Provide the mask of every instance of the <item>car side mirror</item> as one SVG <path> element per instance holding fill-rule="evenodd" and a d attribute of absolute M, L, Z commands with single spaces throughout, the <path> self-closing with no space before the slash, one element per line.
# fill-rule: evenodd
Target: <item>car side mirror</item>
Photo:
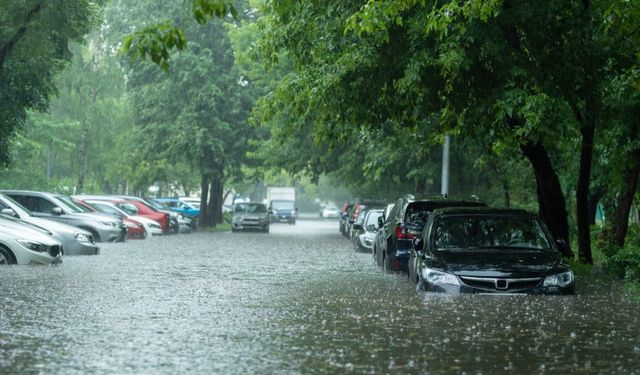
<path fill-rule="evenodd" d="M 422 251 L 424 247 L 424 243 L 422 238 L 420 237 L 414 237 L 412 241 L 412 245 L 414 250 L 417 252 L 418 252 Z"/>
<path fill-rule="evenodd" d="M 377 219 L 378 224 L 378 228 L 380 228 L 384 225 L 384 221 L 382 217 L 378 217 L 378 221 Z"/>
<path fill-rule="evenodd" d="M 63 213 L 62 209 L 59 207 L 53 207 L 51 211 L 52 214 L 58 216 L 62 215 Z"/>
<path fill-rule="evenodd" d="M 363 230 L 363 226 L 360 224 L 356 224 L 358 223 L 354 224 L 353 223 L 352 228 L 355 230 Z"/>
<path fill-rule="evenodd" d="M 272 215 L 274 214 L 272 209 L 269 209 L 267 212 L 267 214 Z"/>
<path fill-rule="evenodd" d="M 3 208 L 0 213 L 4 215 L 10 216 L 13 217 L 18 217 L 17 213 L 14 210 L 10 208 Z"/>
<path fill-rule="evenodd" d="M 570 251 L 569 247 L 565 240 L 564 239 L 560 239 L 555 241 L 559 251 L 563 254 L 568 254 Z"/>

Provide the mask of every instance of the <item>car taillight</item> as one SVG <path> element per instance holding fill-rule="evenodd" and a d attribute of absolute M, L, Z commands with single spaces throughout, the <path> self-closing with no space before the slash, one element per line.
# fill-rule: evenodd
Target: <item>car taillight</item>
<path fill-rule="evenodd" d="M 395 234 L 397 239 L 408 240 L 410 240 L 414 238 L 418 233 L 415 232 L 410 230 L 401 225 L 397 225 L 395 229 Z"/>

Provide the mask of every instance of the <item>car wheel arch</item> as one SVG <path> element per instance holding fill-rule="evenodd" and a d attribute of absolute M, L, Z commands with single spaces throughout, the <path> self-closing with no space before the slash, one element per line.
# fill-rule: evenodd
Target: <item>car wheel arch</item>
<path fill-rule="evenodd" d="M 92 237 L 93 235 L 94 242 L 102 242 L 100 236 L 95 229 L 89 227 L 83 226 L 79 226 L 78 228 L 85 230 L 91 233 Z"/>
<path fill-rule="evenodd" d="M 17 261 L 15 256 L 9 247 L 1 243 L 0 244 L 0 255 L 2 255 L 6 260 L 6 264 L 17 264 Z"/>

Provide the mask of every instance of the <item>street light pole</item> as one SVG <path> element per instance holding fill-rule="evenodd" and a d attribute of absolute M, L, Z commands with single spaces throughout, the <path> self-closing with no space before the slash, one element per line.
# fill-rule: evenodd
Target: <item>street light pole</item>
<path fill-rule="evenodd" d="M 443 145 L 443 154 L 442 167 L 442 176 L 441 195 L 449 195 L 449 180 L 450 148 L 450 136 L 445 134 L 445 141 Z"/>

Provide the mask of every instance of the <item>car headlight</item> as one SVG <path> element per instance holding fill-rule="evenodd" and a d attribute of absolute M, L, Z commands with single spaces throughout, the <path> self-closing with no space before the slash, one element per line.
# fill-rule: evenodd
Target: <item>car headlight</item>
<path fill-rule="evenodd" d="M 33 241 L 34 240 L 22 239 L 16 239 L 16 241 L 26 248 L 34 251 L 43 252 L 47 252 L 48 250 L 48 246 L 39 242 Z"/>
<path fill-rule="evenodd" d="M 443 284 L 460 285 L 459 279 L 455 275 L 443 272 L 428 268 L 424 268 L 422 271 L 422 275 L 424 280 L 431 284 Z"/>
<path fill-rule="evenodd" d="M 569 271 L 562 272 L 557 274 L 546 276 L 542 287 L 554 287 L 552 286 L 560 287 L 564 287 L 569 285 L 574 282 L 574 275 L 572 271 L 568 270 Z"/>
<path fill-rule="evenodd" d="M 100 223 L 104 225 L 106 226 L 117 227 L 118 227 L 118 223 L 117 222 L 109 221 L 104 221 Z"/>
<path fill-rule="evenodd" d="M 92 242 L 91 239 L 91 235 L 89 234 L 77 232 L 76 233 L 75 231 L 74 236 L 77 242 Z"/>
<path fill-rule="evenodd" d="M 292 210 L 291 213 L 292 216 L 295 216 L 296 212 L 295 210 Z"/>
<path fill-rule="evenodd" d="M 151 228 L 155 228 L 159 229 L 161 228 L 159 224 L 154 223 L 150 223 L 149 226 Z"/>

